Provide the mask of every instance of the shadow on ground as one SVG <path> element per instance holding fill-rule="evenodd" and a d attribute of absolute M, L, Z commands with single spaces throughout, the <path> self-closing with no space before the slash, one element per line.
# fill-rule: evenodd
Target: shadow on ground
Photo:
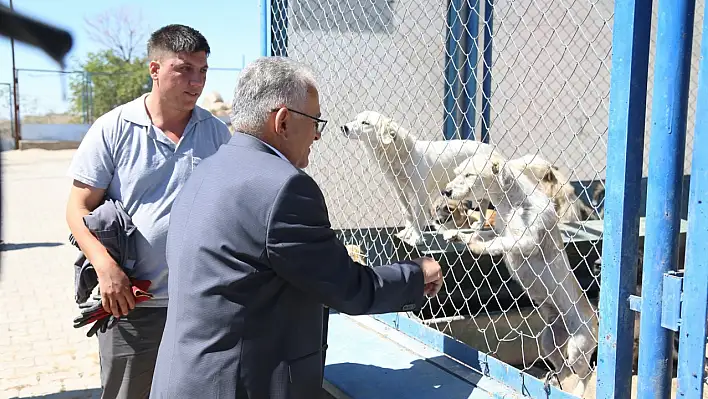
<path fill-rule="evenodd" d="M 100 399 L 101 395 L 101 389 L 97 388 L 93 389 L 79 390 L 61 392 L 49 394 L 34 396 L 23 396 L 24 399 Z M 335 399 L 335 397 L 331 395 L 327 392 L 323 391 L 322 399 Z M 13 397 L 9 399 L 18 399 L 18 397 Z"/>
<path fill-rule="evenodd" d="M 0 246 L 0 251 L 9 251 L 25 249 L 31 248 L 50 247 L 55 247 L 65 245 L 64 243 L 54 242 L 41 242 L 19 243 L 5 243 L 3 242 Z"/>
<path fill-rule="evenodd" d="M 101 393 L 101 388 L 95 388 L 93 389 L 75 390 L 34 396 L 23 396 L 23 398 L 34 399 L 100 399 Z M 10 399 L 15 399 L 19 397 L 14 397 Z"/>
<path fill-rule="evenodd" d="M 433 362 L 424 360 L 414 360 L 407 369 L 390 369 L 366 364 L 346 363 L 330 364 L 325 367 L 325 378 L 347 395 L 353 398 L 378 398 L 413 397 L 423 399 L 432 399 L 445 398 L 456 399 L 469 398 L 473 390 L 483 391 L 469 382 L 449 373 L 441 372 Z M 480 392 L 481 396 L 487 397 L 484 393 Z"/>

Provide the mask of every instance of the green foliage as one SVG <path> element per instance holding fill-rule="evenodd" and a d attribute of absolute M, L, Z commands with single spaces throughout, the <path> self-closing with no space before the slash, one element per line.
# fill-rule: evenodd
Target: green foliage
<path fill-rule="evenodd" d="M 72 106 L 72 113 L 90 123 L 103 114 L 122 104 L 132 100 L 149 91 L 151 83 L 147 67 L 148 63 L 146 57 L 135 58 L 127 61 L 119 56 L 112 50 L 104 50 L 102 51 L 89 53 L 85 61 L 80 64 L 80 70 L 85 73 L 72 76 L 69 86 Z"/>

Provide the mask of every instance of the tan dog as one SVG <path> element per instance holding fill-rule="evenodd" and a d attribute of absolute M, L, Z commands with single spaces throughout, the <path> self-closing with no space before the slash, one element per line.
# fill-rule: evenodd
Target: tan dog
<path fill-rule="evenodd" d="M 594 209 L 584 204 L 576 194 L 574 189 L 569 180 L 556 166 L 536 155 L 528 155 L 508 161 L 509 166 L 523 171 L 525 175 L 538 182 L 538 188 L 551 199 L 560 222 L 575 222 L 598 219 L 598 216 Z M 443 196 L 433 203 L 431 211 L 435 223 L 449 229 L 470 229 L 473 224 L 481 219 L 479 210 L 474 208 L 470 201 L 455 201 Z M 494 225 L 493 221 L 486 220 L 483 229 L 487 229 Z M 492 211 L 487 211 L 488 218 L 497 214 Z"/>
<path fill-rule="evenodd" d="M 593 208 L 589 207 L 576 195 L 575 190 L 570 183 L 570 179 L 554 165 L 537 155 L 527 155 L 519 158 L 510 160 L 508 164 L 516 169 L 521 170 L 529 177 L 539 182 L 539 187 L 548 197 L 552 199 L 556 212 L 561 223 L 576 222 L 599 219 L 599 217 Z"/>

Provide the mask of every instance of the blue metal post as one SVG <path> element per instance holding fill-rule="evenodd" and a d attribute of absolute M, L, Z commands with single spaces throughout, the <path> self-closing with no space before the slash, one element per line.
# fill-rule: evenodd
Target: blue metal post
<path fill-rule="evenodd" d="M 446 139 L 451 139 L 456 138 L 460 111 L 458 102 L 460 82 L 460 43 L 462 36 L 462 25 L 460 13 L 462 0 L 449 0 L 447 11 L 447 23 L 448 27 L 445 54 L 445 80 L 444 105 L 444 119 L 443 134 Z"/>
<path fill-rule="evenodd" d="M 493 48 L 492 44 L 493 30 L 493 0 L 485 0 L 484 15 L 484 47 L 482 69 L 482 94 L 481 103 L 482 115 L 481 132 L 480 134 L 482 142 L 489 143 L 489 133 L 491 109 L 490 103 L 491 99 L 491 88 L 492 76 L 491 72 L 492 64 L 492 54 Z"/>
<path fill-rule="evenodd" d="M 683 288 L 683 301 L 679 334 L 678 393 L 677 397 L 698 399 L 703 397 L 703 387 L 706 334 L 706 321 L 708 317 L 708 242 L 708 233 L 705 228 L 708 224 L 708 159 L 705 152 L 708 147 L 708 65 L 706 61 L 708 54 L 708 19 L 704 19 L 698 82 L 698 88 L 693 146 L 692 163 L 688 211 L 688 228 L 686 240 L 686 252 Z"/>
<path fill-rule="evenodd" d="M 679 254 L 680 210 L 684 164 L 686 122 L 695 0 L 659 0 L 653 94 L 652 117 L 652 130 L 650 139 L 647 193 L 646 228 L 642 290 L 637 399 L 670 398 L 672 362 L 673 331 L 661 326 L 663 281 L 664 273 L 676 269 Z"/>
<path fill-rule="evenodd" d="M 261 15 L 261 56 L 270 56 L 271 54 L 271 0 L 261 0 L 261 7 L 260 11 Z"/>
<path fill-rule="evenodd" d="M 288 19 L 287 14 L 288 4 L 288 0 L 273 0 L 275 5 L 273 8 L 272 24 L 273 32 L 272 30 L 273 38 L 272 49 L 273 55 L 287 57 L 288 55 Z"/>
<path fill-rule="evenodd" d="M 477 77 L 478 55 L 478 43 L 479 21 L 480 0 L 463 0 L 463 42 L 464 46 L 463 57 L 463 74 L 464 90 L 460 97 L 461 109 L 464 110 L 463 117 L 461 121 L 461 129 L 460 138 L 465 139 L 474 139 L 475 134 L 476 120 Z"/>
<path fill-rule="evenodd" d="M 288 37 L 287 28 L 288 30 L 288 20 L 287 16 L 288 0 L 268 0 L 270 5 L 270 11 L 269 13 L 270 21 L 268 30 L 270 39 L 269 46 L 270 55 L 287 57 Z"/>
<path fill-rule="evenodd" d="M 613 43 L 609 117 L 604 228 L 601 277 L 602 285 L 599 308 L 600 318 L 597 376 L 597 398 L 630 398 L 632 372 L 634 315 L 629 306 L 629 297 L 635 291 L 639 221 L 640 198 L 637 194 L 641 189 L 649 49 L 652 11 L 651 3 L 643 0 L 616 0 L 614 6 Z"/>

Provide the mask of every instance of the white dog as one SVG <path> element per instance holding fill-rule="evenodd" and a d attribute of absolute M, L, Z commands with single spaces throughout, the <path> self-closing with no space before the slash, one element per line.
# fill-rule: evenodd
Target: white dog
<path fill-rule="evenodd" d="M 527 293 L 550 328 L 545 328 L 540 337 L 540 354 L 549 360 L 557 373 L 562 386 L 574 372 L 579 380 L 574 391 L 581 396 L 591 375 L 590 359 L 596 348 L 598 325 L 594 310 L 571 271 L 558 225 L 558 217 L 549 197 L 538 188 L 538 184 L 517 168 L 500 158 L 490 160 L 486 157 L 473 156 L 455 170 L 456 177 L 448 184 L 443 194 L 454 200 L 468 200 L 477 201 L 481 198 L 488 198 L 497 212 L 493 229 L 497 237 L 488 242 L 482 241 L 478 233 L 466 234 L 450 230 L 444 233 L 445 239 L 464 242 L 474 254 L 504 255 L 505 263 L 511 275 Z"/>
<path fill-rule="evenodd" d="M 340 127 L 346 137 L 362 142 L 366 150 L 376 161 L 386 178 L 396 191 L 399 204 L 405 210 L 406 227 L 395 235 L 403 241 L 414 246 L 422 243 L 422 232 L 426 227 L 430 208 L 434 199 L 451 179 L 453 169 L 463 161 L 473 155 L 483 158 L 488 158 L 495 153 L 493 146 L 481 142 L 470 140 L 444 140 L 430 141 L 420 140 L 413 134 L 388 117 L 372 111 L 365 111 L 358 114 L 355 119 Z M 483 216 L 487 207 L 486 203 L 480 203 Z M 486 221 L 480 219 L 479 227 Z"/>

